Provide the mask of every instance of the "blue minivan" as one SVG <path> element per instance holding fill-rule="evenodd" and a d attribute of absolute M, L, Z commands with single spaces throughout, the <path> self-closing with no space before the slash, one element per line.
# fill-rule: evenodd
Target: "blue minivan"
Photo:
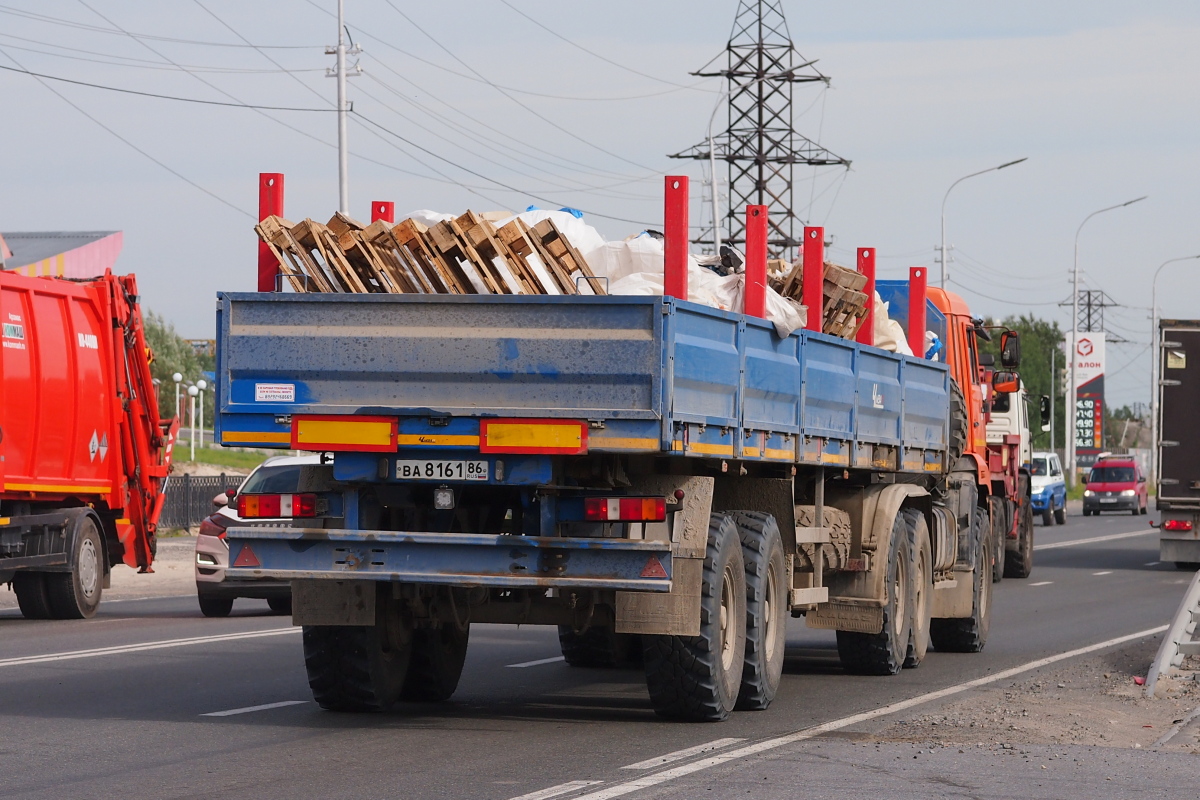
<path fill-rule="evenodd" d="M 1041 515 L 1044 526 L 1050 526 L 1052 522 L 1061 525 L 1066 523 L 1066 487 L 1064 474 L 1057 454 L 1049 452 L 1036 452 L 1032 454 L 1031 466 L 1031 487 L 1032 507 L 1035 513 Z"/>

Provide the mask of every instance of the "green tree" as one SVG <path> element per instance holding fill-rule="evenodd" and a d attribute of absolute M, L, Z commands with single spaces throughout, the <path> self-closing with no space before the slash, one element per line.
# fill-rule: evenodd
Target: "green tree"
<path fill-rule="evenodd" d="M 999 322 L 989 320 L 988 325 L 1000 325 L 1016 332 L 1020 336 L 1022 361 L 1018 370 L 1024 383 L 1030 399 L 1029 418 L 1034 449 L 1065 449 L 1065 431 L 1068 427 L 1065 411 L 1066 405 L 1062 388 L 1066 365 L 1063 350 L 1064 335 L 1057 323 L 1039 319 L 1029 313 L 1018 316 L 1010 316 Z M 1054 400 L 1055 442 L 1051 445 L 1048 432 L 1042 432 L 1040 427 L 1039 404 L 1040 396 L 1050 396 L 1052 381 L 1054 386 Z M 993 343 L 981 342 L 981 351 L 994 353 L 999 369 L 999 332 L 993 332 Z M 1053 352 L 1055 375 L 1051 376 L 1051 356 Z"/>
<path fill-rule="evenodd" d="M 198 357 L 189 342 L 177 333 L 173 325 L 154 312 L 145 311 L 144 322 L 146 342 L 154 355 L 151 371 L 153 378 L 159 381 L 159 413 L 164 419 L 174 415 L 175 390 L 174 373 L 183 374 L 184 387 L 188 381 L 194 382 L 202 377 L 202 371 L 213 370 L 212 357 Z M 213 406 L 213 391 L 207 390 L 204 394 L 204 419 L 207 427 L 211 425 Z M 187 416 L 186 387 L 181 393 L 181 421 Z"/>

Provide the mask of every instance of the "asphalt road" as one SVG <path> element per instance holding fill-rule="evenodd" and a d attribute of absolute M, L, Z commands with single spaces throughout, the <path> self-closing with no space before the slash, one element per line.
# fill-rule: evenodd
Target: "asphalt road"
<path fill-rule="evenodd" d="M 779 737 L 848 717 L 1070 650 L 1167 624 L 1189 576 L 1157 561 L 1157 538 L 1151 533 L 1057 547 L 1045 546 L 1147 530 L 1144 516 L 1072 517 L 1066 526 L 1036 529 L 1039 546 L 1031 578 L 997 585 L 989 645 L 980 655 L 931 653 L 920 668 L 886 679 L 842 675 L 832 634 L 790 622 L 784 682 L 769 711 L 736 713 L 728 722 L 708 725 L 660 722 L 651 711 L 639 672 L 570 669 L 560 661 L 555 632 L 550 628 L 474 625 L 467 665 L 457 695 L 443 705 L 403 705 L 383 715 L 342 715 L 320 711 L 309 699 L 298 631 L 257 601 L 240 601 L 228 620 L 202 619 L 192 597 L 106 602 L 95 619 L 81 622 L 25 622 L 16 611 L 0 611 L 0 798 L 172 798 L 201 797 L 438 798 L 717 797 L 985 796 L 1116 797 L 1136 787 L 1168 796 L 1194 796 L 1200 781 L 1200 761 L 1194 756 L 1112 751 L 1095 756 L 1096 769 L 1080 768 L 1074 781 L 1034 790 L 1008 776 L 1011 765 L 982 753 L 938 754 L 909 765 L 911 744 L 865 748 L 838 738 Z M 769 753 L 712 759 L 762 742 Z M 895 748 L 904 749 L 905 770 L 884 770 Z M 1112 758 L 1131 783 L 1105 781 Z M 989 791 L 971 791 L 954 774 L 988 782 Z M 669 762 L 658 757 L 699 748 Z"/>

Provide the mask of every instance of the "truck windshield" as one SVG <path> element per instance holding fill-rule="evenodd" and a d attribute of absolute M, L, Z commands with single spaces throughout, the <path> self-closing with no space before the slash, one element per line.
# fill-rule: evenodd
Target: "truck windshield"
<path fill-rule="evenodd" d="M 1047 459 L 1043 458 L 1036 458 L 1032 460 L 1031 469 L 1031 474 L 1034 476 L 1044 476 L 1048 475 L 1048 470 Z"/>
<path fill-rule="evenodd" d="M 1112 466 L 1108 467 L 1097 467 L 1092 469 L 1089 479 L 1089 483 L 1095 482 L 1106 483 L 1131 482 L 1135 480 L 1135 470 L 1131 467 L 1121 467 Z"/>
<path fill-rule="evenodd" d="M 298 489 L 302 465 L 263 466 L 250 475 L 238 492 L 245 494 L 260 494 L 293 493 Z"/>

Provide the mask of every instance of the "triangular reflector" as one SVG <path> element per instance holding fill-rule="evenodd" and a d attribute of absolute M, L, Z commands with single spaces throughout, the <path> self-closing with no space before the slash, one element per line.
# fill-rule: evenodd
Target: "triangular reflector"
<path fill-rule="evenodd" d="M 232 566 L 237 568 L 244 567 L 259 567 L 262 565 L 248 544 L 243 546 Z M 661 566 L 658 568 L 661 570 Z"/>
<path fill-rule="evenodd" d="M 661 562 L 658 557 L 651 555 L 640 575 L 643 578 L 667 578 L 668 576 Z"/>

